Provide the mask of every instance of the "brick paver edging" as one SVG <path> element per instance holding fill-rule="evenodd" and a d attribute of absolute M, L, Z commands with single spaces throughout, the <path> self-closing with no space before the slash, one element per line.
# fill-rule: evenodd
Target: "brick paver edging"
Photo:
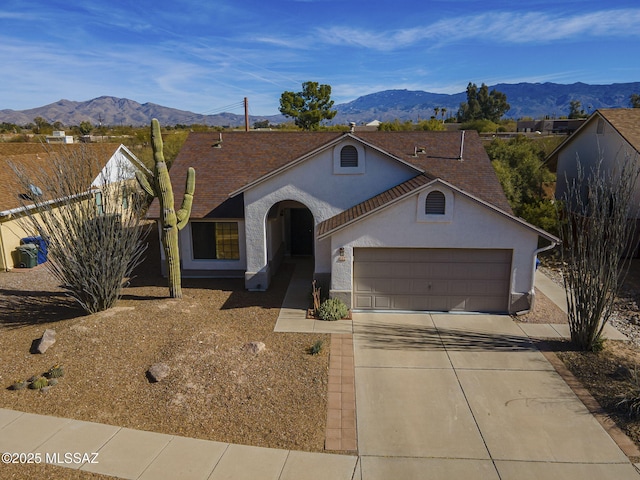
<path fill-rule="evenodd" d="M 331 334 L 328 382 L 327 415 L 325 446 L 325 450 L 357 452 L 356 408 L 355 395 L 355 386 L 353 340 L 353 334 Z"/>
<path fill-rule="evenodd" d="M 541 352 L 576 395 L 607 432 L 627 457 L 631 457 L 634 462 L 640 458 L 640 450 L 635 444 L 615 423 L 604 411 L 598 402 L 571 372 L 551 349 L 549 345 L 543 341 L 538 341 L 538 347 Z"/>

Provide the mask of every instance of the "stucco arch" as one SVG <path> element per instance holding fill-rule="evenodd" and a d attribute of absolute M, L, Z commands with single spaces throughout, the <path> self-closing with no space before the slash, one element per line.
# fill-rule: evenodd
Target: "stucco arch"
<path fill-rule="evenodd" d="M 273 195 L 246 207 L 246 211 L 252 213 L 247 215 L 247 229 L 251 230 L 252 236 L 247 245 L 248 268 L 245 277 L 246 288 L 257 290 L 263 290 L 269 287 L 271 278 L 277 271 L 283 259 L 287 256 L 302 256 L 313 257 L 316 251 L 317 242 L 316 227 L 319 222 L 318 216 L 308 204 L 296 195 L 287 196 L 280 199 L 278 195 Z"/>

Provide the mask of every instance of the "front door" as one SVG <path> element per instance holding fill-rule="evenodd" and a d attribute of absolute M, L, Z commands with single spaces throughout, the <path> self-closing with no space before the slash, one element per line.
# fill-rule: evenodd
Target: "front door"
<path fill-rule="evenodd" d="M 290 211 L 291 215 L 290 220 L 290 237 L 291 255 L 313 255 L 314 229 L 314 219 L 309 209 L 303 208 L 292 208 Z"/>

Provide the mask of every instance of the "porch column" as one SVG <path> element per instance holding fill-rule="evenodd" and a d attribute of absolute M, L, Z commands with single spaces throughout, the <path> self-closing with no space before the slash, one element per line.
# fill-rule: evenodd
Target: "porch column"
<path fill-rule="evenodd" d="M 259 204 L 253 204 L 245 205 L 245 224 L 247 268 L 245 274 L 245 287 L 250 290 L 266 290 L 269 285 L 271 276 L 269 270 L 267 258 L 266 235 L 266 224 L 265 220 L 267 212 Z"/>

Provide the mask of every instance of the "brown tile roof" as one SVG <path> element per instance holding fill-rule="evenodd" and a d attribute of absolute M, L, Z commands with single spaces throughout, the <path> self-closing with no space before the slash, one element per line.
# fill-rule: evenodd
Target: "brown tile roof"
<path fill-rule="evenodd" d="M 22 207 L 24 202 L 19 196 L 24 193 L 24 188 L 10 164 L 25 169 L 27 173 L 33 173 L 34 178 L 38 176 L 40 172 L 46 172 L 53 158 L 64 155 L 64 152 L 78 152 L 82 149 L 87 149 L 96 155 L 97 159 L 103 160 L 105 165 L 121 145 L 117 144 L 68 144 L 64 145 L 54 144 L 22 143 L 0 143 L 0 212 Z M 89 187 L 93 178 L 87 181 L 87 188 Z"/>
<path fill-rule="evenodd" d="M 382 207 L 405 195 L 410 193 L 416 189 L 425 185 L 434 180 L 423 174 L 420 174 L 415 177 L 350 208 L 320 223 L 318 227 L 318 236 L 322 236 L 328 232 L 336 228 L 366 215 L 381 207 Z"/>
<path fill-rule="evenodd" d="M 479 136 L 476 131 L 464 131 L 464 145 L 462 151 L 462 160 L 458 160 L 461 148 L 462 131 L 453 132 L 363 132 L 356 135 L 364 140 L 423 170 L 426 175 L 434 179 L 439 178 L 474 196 L 494 205 L 508 213 L 512 213 L 511 209 Z M 423 149 L 424 153 L 415 154 L 415 147 Z"/>
<path fill-rule="evenodd" d="M 175 208 L 179 209 L 184 193 L 187 168 L 193 166 L 196 171 L 196 187 L 191 214 L 192 218 L 219 217 L 233 217 L 240 218 L 244 216 L 242 198 L 242 194 L 230 200 L 229 194 L 265 175 L 341 136 L 341 132 L 223 132 L 221 148 L 215 147 L 219 140 L 219 133 L 190 133 L 186 141 L 172 165 L 170 173 L 175 201 Z M 159 211 L 157 200 L 152 203 L 148 213 L 151 218 L 157 218 Z"/>
<path fill-rule="evenodd" d="M 638 152 L 640 152 L 640 108 L 630 108 L 626 109 L 600 109 L 596 111 L 615 128 L 626 141 Z"/>
<path fill-rule="evenodd" d="M 179 208 L 183 195 L 187 167 L 192 166 L 196 169 L 196 189 L 192 211 L 192 218 L 219 217 L 242 217 L 242 195 L 230 199 L 229 194 L 237 191 L 276 170 L 340 138 L 345 134 L 338 132 L 222 132 L 222 148 L 216 148 L 219 138 L 219 133 L 191 133 L 173 164 L 171 174 L 175 198 L 175 207 Z M 424 172 L 429 179 L 440 178 L 475 196 L 488 202 L 509 213 L 511 210 L 479 137 L 476 132 L 465 132 L 462 160 L 458 160 L 461 148 L 462 132 L 356 132 L 352 135 L 375 148 L 384 151 Z M 156 200 L 150 209 L 149 215 L 153 218 L 157 217 L 159 210 Z M 397 188 L 410 188 L 403 184 Z"/>

